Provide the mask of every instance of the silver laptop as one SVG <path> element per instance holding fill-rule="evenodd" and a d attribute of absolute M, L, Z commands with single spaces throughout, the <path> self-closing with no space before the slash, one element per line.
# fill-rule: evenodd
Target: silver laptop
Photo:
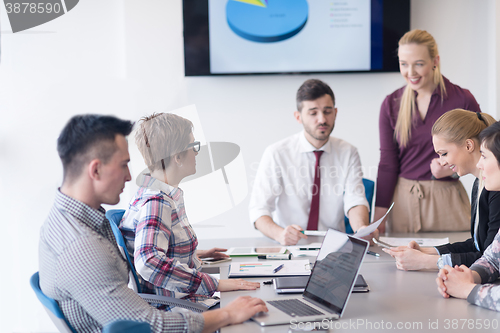
<path fill-rule="evenodd" d="M 257 314 L 252 319 L 262 326 L 288 324 L 292 321 L 297 322 L 304 322 L 321 321 L 325 319 L 337 319 L 342 316 L 355 283 L 359 269 L 368 248 L 369 242 L 329 228 L 325 237 L 307 285 L 302 296 L 288 296 L 265 301 L 270 312 Z"/>

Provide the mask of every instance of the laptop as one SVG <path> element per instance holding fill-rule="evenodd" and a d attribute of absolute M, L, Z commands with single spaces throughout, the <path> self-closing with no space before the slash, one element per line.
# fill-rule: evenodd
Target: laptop
<path fill-rule="evenodd" d="M 349 297 L 355 284 L 359 269 L 368 248 L 369 242 L 329 228 L 324 239 L 315 264 L 306 287 L 302 296 L 288 296 L 265 301 L 270 312 L 256 314 L 252 319 L 262 326 L 288 324 L 292 321 L 297 322 L 308 322 L 339 319 L 345 310 Z"/>
<path fill-rule="evenodd" d="M 273 283 L 276 294 L 294 294 L 298 293 L 302 294 L 306 287 L 309 280 L 310 276 L 287 276 L 283 277 L 273 278 Z M 354 293 L 368 292 L 370 290 L 368 285 L 361 274 L 358 274 L 354 287 L 352 291 Z"/>

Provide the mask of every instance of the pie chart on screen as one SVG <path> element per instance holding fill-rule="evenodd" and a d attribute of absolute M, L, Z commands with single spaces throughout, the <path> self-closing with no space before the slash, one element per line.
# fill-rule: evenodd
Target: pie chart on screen
<path fill-rule="evenodd" d="M 296 35 L 303 29 L 307 22 L 309 13 L 307 0 L 229 0 L 226 7 L 227 22 L 231 30 L 240 37 L 253 42 L 268 43 L 283 41 Z"/>

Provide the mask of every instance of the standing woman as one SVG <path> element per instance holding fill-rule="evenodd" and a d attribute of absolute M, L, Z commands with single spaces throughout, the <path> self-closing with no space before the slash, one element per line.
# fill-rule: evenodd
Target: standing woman
<path fill-rule="evenodd" d="M 428 32 L 421 30 L 413 30 L 406 33 L 399 41 L 398 54 L 401 74 L 405 78 L 407 85 L 388 95 L 382 104 L 379 122 L 381 156 L 378 171 L 374 221 L 386 213 L 393 200 L 395 205 L 387 220 L 388 231 L 405 233 L 424 231 L 452 231 L 467 230 L 470 216 L 470 205 L 467 194 L 461 182 L 452 176 L 454 172 L 447 166 L 441 166 L 434 151 L 431 138 L 431 129 L 435 121 L 447 111 L 458 108 L 476 112 L 480 112 L 479 106 L 472 94 L 467 90 L 453 84 L 440 73 L 440 59 L 436 42 Z M 379 228 L 381 232 L 385 232 L 385 224 Z M 454 209 L 442 209 L 443 205 Z"/>

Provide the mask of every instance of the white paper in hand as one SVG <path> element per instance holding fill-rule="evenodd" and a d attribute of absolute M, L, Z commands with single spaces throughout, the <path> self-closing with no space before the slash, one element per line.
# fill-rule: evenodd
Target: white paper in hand
<path fill-rule="evenodd" d="M 391 210 L 394 205 L 394 201 L 388 210 L 385 215 L 375 222 L 374 222 L 370 224 L 366 227 L 360 230 L 353 235 L 354 236 L 359 238 L 367 236 L 373 232 L 378 228 L 381 223 L 386 217 Z"/>

